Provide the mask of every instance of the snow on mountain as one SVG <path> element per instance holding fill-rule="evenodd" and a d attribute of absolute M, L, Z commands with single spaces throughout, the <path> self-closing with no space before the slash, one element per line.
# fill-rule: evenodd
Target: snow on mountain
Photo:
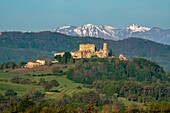
<path fill-rule="evenodd" d="M 61 30 L 62 29 L 66 29 L 72 27 L 70 26 L 65 26 L 58 28 Z"/>
<path fill-rule="evenodd" d="M 78 27 L 74 26 L 68 26 L 58 27 L 58 28 L 53 30 L 53 32 L 56 32 L 72 36 L 89 37 L 100 37 L 105 39 L 114 40 L 119 40 L 131 37 L 141 38 L 150 40 L 155 41 L 160 43 L 169 44 L 170 44 L 170 30 L 164 30 L 157 27 L 151 27 L 153 28 L 145 27 L 135 24 L 133 24 L 128 27 L 124 29 L 120 29 L 109 26 L 104 25 L 104 26 L 95 25 L 91 24 L 87 24 Z"/>
<path fill-rule="evenodd" d="M 57 32 L 73 36 L 89 37 L 101 37 L 107 39 L 117 38 L 116 35 L 116 29 L 110 26 L 98 26 L 91 24 L 87 24 L 79 27 L 72 26 L 68 26 L 60 27 L 54 30 L 56 32 Z"/>
<path fill-rule="evenodd" d="M 133 32 L 141 32 L 150 31 L 151 29 L 151 28 L 140 26 L 136 24 L 132 24 L 132 25 L 127 28 L 127 29 L 132 31 Z"/>

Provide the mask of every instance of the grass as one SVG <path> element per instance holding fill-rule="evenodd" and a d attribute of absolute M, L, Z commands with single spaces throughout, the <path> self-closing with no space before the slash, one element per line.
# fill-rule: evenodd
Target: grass
<path fill-rule="evenodd" d="M 7 73 L 0 71 L 0 79 L 5 78 L 10 79 L 16 76 L 23 78 L 28 78 L 28 76 L 26 76 L 14 73 L 6 72 Z M 30 77 L 29 76 L 29 78 L 30 78 Z"/>
<path fill-rule="evenodd" d="M 52 71 L 50 70 L 45 71 L 33 72 L 27 73 L 28 74 L 33 75 L 34 73 L 34 75 L 47 74 L 52 74 Z"/>
<path fill-rule="evenodd" d="M 60 86 L 58 87 L 54 87 L 53 90 L 57 90 L 61 92 L 59 93 L 55 93 L 51 95 L 47 95 L 48 99 L 49 98 L 57 99 L 65 95 L 66 93 L 66 95 L 70 95 L 70 96 L 76 93 L 81 92 L 87 92 L 92 90 L 93 89 L 83 88 L 83 85 L 83 84 L 73 82 L 73 81 L 67 79 L 66 76 L 58 76 L 54 78 L 59 82 Z M 46 76 L 45 79 L 52 80 L 52 79 L 50 78 L 54 76 Z M 82 89 L 77 89 L 78 86 L 81 86 L 82 88 Z"/>
<path fill-rule="evenodd" d="M 48 81 L 54 80 L 54 79 L 58 81 L 60 85 L 59 87 L 53 87 L 53 90 L 57 90 L 61 92 L 57 93 L 46 95 L 46 98 L 56 99 L 60 98 L 66 94 L 66 95 L 70 95 L 70 96 L 76 93 L 81 92 L 87 92 L 92 90 L 93 89 L 85 88 L 84 89 L 83 84 L 77 83 L 66 78 L 66 76 L 39 76 L 41 77 L 35 76 L 29 76 L 12 73 L 8 73 L 10 72 L 5 73 L 1 71 L 0 72 L 0 79 L 5 78 L 9 80 L 15 76 L 17 76 L 23 78 L 28 78 L 32 80 L 33 81 L 39 81 L 40 78 L 43 78 Z M 30 91 L 37 90 L 41 91 L 45 93 L 44 88 L 42 86 L 32 85 L 19 84 L 11 83 L 10 81 L 8 82 L 0 82 L 0 93 L 5 94 L 6 90 L 11 89 L 12 89 L 17 92 L 19 96 L 22 96 L 26 94 L 26 93 L 30 93 Z M 45 71 L 44 72 L 40 72 L 30 73 L 32 74 L 36 74 L 34 75 L 49 73 L 49 72 Z M 82 88 L 83 89 L 79 89 L 76 87 L 81 86 Z"/>
<path fill-rule="evenodd" d="M 18 97 L 19 96 L 22 96 L 28 93 L 29 93 L 34 90 L 43 91 L 44 90 L 42 86 L 28 85 L 20 84 L 16 84 L 8 82 L 0 82 L 0 92 L 1 94 L 5 94 L 6 90 L 11 89 L 12 89 L 17 92 Z"/>
<path fill-rule="evenodd" d="M 143 104 L 143 103 L 138 102 L 128 101 L 126 98 L 120 97 L 117 99 L 125 104 L 124 105 L 128 107 L 128 106 L 132 106 L 134 104 L 139 105 L 144 107 Z"/>
<path fill-rule="evenodd" d="M 66 78 L 66 76 L 39 76 L 41 77 L 35 76 L 29 76 L 23 75 L 12 73 L 5 73 L 1 71 L 0 72 L 0 79 L 5 78 L 7 78 L 9 80 L 15 76 L 18 76 L 22 78 L 28 78 L 32 80 L 33 81 L 39 81 L 40 78 L 44 78 L 48 81 L 54 80 L 54 79 L 58 81 L 60 85 L 59 87 L 53 87 L 53 90 L 57 90 L 61 92 L 50 94 L 48 94 L 44 97 L 47 98 L 54 99 L 58 99 L 64 96 L 64 95 L 68 95 L 72 96 L 72 95 L 77 93 L 80 92 L 88 92 L 94 89 L 85 88 L 84 89 L 83 84 L 77 83 Z M 17 92 L 18 96 L 22 96 L 33 91 L 37 90 L 45 93 L 44 88 L 42 86 L 34 85 L 17 84 L 9 82 L 0 82 L 0 92 L 1 94 L 5 94 L 6 90 L 11 89 L 12 89 Z M 131 106 L 133 104 L 138 104 L 142 105 L 141 103 L 137 102 L 133 102 L 129 101 L 125 98 L 121 97 L 117 98 L 125 104 L 125 106 Z M 45 72 L 40 72 L 30 73 L 35 75 L 49 73 L 49 71 L 43 71 Z M 81 86 L 82 88 L 83 89 L 79 89 L 76 87 Z"/>

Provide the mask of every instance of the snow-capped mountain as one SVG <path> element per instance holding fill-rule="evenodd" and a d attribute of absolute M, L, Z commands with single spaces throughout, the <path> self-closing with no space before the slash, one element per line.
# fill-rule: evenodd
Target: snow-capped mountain
<path fill-rule="evenodd" d="M 88 37 L 100 37 L 105 39 L 118 40 L 124 39 L 126 38 L 133 37 L 142 38 L 154 41 L 161 43 L 168 44 L 170 45 L 170 30 L 164 30 L 157 27 L 149 28 L 150 27 L 145 27 L 135 24 L 133 24 L 128 27 L 124 29 L 115 28 L 111 26 L 105 26 L 107 25 L 101 26 L 91 24 L 87 24 L 78 27 L 74 26 L 68 26 L 58 27 L 58 28 L 53 30 L 53 32 L 56 32 L 64 34 L 73 36 Z"/>
<path fill-rule="evenodd" d="M 115 41 L 118 37 L 116 36 L 117 32 L 118 31 L 114 28 L 110 26 L 98 26 L 91 24 L 87 24 L 79 27 L 71 26 L 67 26 L 59 27 L 56 29 L 54 29 L 55 32 L 59 32 L 60 33 L 69 35 L 74 36 L 89 37 L 99 37 L 107 39 L 113 39 L 114 37 Z"/>
<path fill-rule="evenodd" d="M 138 25 L 133 24 L 126 29 L 129 30 L 132 32 L 145 32 L 151 30 L 151 28 L 147 27 L 140 26 Z"/>

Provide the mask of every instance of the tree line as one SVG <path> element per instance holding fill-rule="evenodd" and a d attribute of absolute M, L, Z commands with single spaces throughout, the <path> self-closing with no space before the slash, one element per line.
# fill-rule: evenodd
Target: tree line
<path fill-rule="evenodd" d="M 123 97 L 130 101 L 140 102 L 141 103 L 145 103 L 159 101 L 170 101 L 170 85 L 168 84 L 152 83 L 154 84 L 144 84 L 140 82 L 126 81 L 96 81 L 94 84 L 94 86 L 98 92 L 105 94 L 109 96 L 117 95 L 115 96 L 119 97 Z"/>
<path fill-rule="evenodd" d="M 67 78 L 80 83 L 92 84 L 94 81 L 99 80 L 113 80 L 118 81 L 122 80 L 135 81 L 153 83 L 158 83 L 169 82 L 168 79 L 168 74 L 164 71 L 163 67 L 159 66 L 156 62 L 154 62 L 141 58 L 134 58 L 133 60 L 129 61 L 124 61 L 120 60 L 117 58 L 102 58 L 104 59 L 96 58 L 93 58 L 89 59 L 80 59 L 79 62 L 77 60 L 75 66 L 69 69 L 67 73 Z"/>
<path fill-rule="evenodd" d="M 55 113 L 119 113 L 148 113 L 157 113 L 159 112 L 164 113 L 168 113 L 170 110 L 170 102 L 156 102 L 158 103 L 153 102 L 145 104 L 144 106 L 140 104 L 132 104 L 128 106 L 126 106 L 116 97 L 109 98 L 107 95 L 104 95 L 93 91 L 91 92 L 86 92 L 75 94 L 71 97 L 71 96 L 64 95 L 64 96 L 57 100 L 46 99 L 42 93 L 37 91 L 34 92 L 29 94 L 27 94 L 22 97 L 16 96 L 16 95 L 12 97 L 7 97 L 1 94 L 0 95 L 0 112 L 5 113 L 15 112 L 16 113 L 42 113 L 46 112 Z"/>

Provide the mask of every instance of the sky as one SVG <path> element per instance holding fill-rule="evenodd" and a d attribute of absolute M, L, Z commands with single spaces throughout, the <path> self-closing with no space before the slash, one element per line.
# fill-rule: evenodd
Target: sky
<path fill-rule="evenodd" d="M 90 23 L 97 25 L 108 25 L 112 26 L 116 28 L 125 28 L 132 24 L 136 24 L 149 27 L 159 27 L 165 29 L 170 29 L 170 0 L 0 0 L 0 31 L 38 31 L 51 30 L 61 26 L 71 25 L 78 26 Z"/>

